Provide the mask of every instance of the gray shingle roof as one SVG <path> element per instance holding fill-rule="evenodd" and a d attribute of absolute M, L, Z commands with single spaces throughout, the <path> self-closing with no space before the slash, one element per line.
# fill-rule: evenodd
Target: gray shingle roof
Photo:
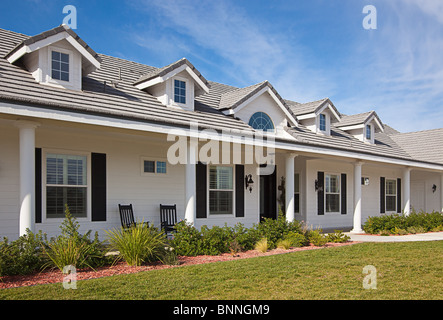
<path fill-rule="evenodd" d="M 407 152 L 414 158 L 423 161 L 443 164 L 443 127 L 442 129 L 438 129 L 415 132 L 391 134 L 390 137 L 393 141 Z"/>
<path fill-rule="evenodd" d="M 245 130 L 252 133 L 253 129 L 247 123 L 222 113 L 220 109 L 234 107 L 265 86 L 269 86 L 280 100 L 295 114 L 309 113 L 318 108 L 329 99 L 324 99 L 304 104 L 282 99 L 275 90 L 267 81 L 245 88 L 240 88 L 209 81 L 210 92 L 196 97 L 195 111 L 185 111 L 166 107 L 150 94 L 135 87 L 134 83 L 148 77 L 160 75 L 170 67 L 157 68 L 97 53 L 97 58 L 101 60 L 101 68 L 83 78 L 82 91 L 75 91 L 48 86 L 37 83 L 30 73 L 19 66 L 10 64 L 7 60 L 0 58 L 0 100 L 37 105 L 43 108 L 91 113 L 107 117 L 125 118 L 189 128 L 190 121 L 198 121 L 200 128 L 222 129 L 236 132 Z M 376 133 L 374 145 L 365 143 L 336 127 L 331 128 L 331 137 L 317 134 L 301 125 L 286 129 L 295 139 L 295 143 L 313 145 L 326 148 L 372 154 L 391 158 L 414 160 L 443 164 L 440 157 L 443 153 L 443 129 L 419 133 L 401 134 L 392 129 L 388 133 Z M 16 47 L 31 37 L 22 34 L 0 29 L 0 57 L 4 57 Z M 428 137 L 432 137 L 434 144 L 429 145 Z M 408 139 L 412 139 L 417 142 L 408 145 Z M 187 63 L 182 60 L 175 63 Z"/>

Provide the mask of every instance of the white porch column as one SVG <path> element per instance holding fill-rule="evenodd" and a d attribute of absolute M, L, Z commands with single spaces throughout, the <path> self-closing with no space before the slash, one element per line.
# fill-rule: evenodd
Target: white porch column
<path fill-rule="evenodd" d="M 295 164 L 295 160 L 296 154 L 287 154 L 286 157 L 286 176 L 285 180 L 286 180 L 285 186 L 286 192 L 285 190 L 286 212 L 286 221 L 290 222 L 294 221 L 295 217 L 294 206 L 295 206 L 294 187 Z"/>
<path fill-rule="evenodd" d="M 404 171 L 403 178 L 404 183 L 403 184 L 403 211 L 405 215 L 409 215 L 410 213 L 411 198 L 410 189 L 410 176 L 411 168 L 407 167 Z"/>
<path fill-rule="evenodd" d="M 187 147 L 187 161 L 185 167 L 185 218 L 188 223 L 194 224 L 196 216 L 196 160 L 197 144 L 198 142 L 191 138 Z"/>
<path fill-rule="evenodd" d="M 361 185 L 362 169 L 362 162 L 358 162 L 354 164 L 354 207 L 353 226 L 352 233 L 364 233 L 361 227 L 362 223 L 361 219 L 362 207 L 362 189 Z"/>
<path fill-rule="evenodd" d="M 19 128 L 20 171 L 20 204 L 19 227 L 19 236 L 25 235 L 27 229 L 35 233 L 35 130 L 38 126 L 38 123 L 22 120 L 18 120 L 15 125 Z"/>

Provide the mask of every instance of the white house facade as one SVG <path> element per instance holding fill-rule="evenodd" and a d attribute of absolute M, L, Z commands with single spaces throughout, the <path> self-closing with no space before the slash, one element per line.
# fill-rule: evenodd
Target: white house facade
<path fill-rule="evenodd" d="M 58 234 L 66 203 L 81 225 L 81 231 L 93 230 L 103 235 L 105 230 L 121 226 L 118 204 L 132 204 L 137 219 L 160 225 L 159 204 L 177 204 L 178 219 L 184 219 L 198 227 L 242 223 L 249 227 L 265 218 L 276 218 L 280 207 L 288 220 L 301 220 L 310 226 L 326 229 L 348 229 L 360 234 L 363 222 L 370 216 L 423 210 L 427 212 L 443 210 L 443 129 L 402 133 L 383 123 L 375 111 L 354 115 L 343 115 L 329 98 L 307 103 L 284 100 L 267 80 L 243 89 L 209 81 L 185 58 L 162 68 L 157 68 L 96 53 L 74 32 L 63 25 L 32 37 L 0 29 L 0 236 L 15 239 L 27 231 L 41 230 L 51 236 Z"/>

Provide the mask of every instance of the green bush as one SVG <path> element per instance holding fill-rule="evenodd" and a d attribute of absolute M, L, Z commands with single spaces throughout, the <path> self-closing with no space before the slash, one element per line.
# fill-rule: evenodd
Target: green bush
<path fill-rule="evenodd" d="M 401 214 L 383 215 L 381 216 L 369 217 L 363 225 L 363 229 L 366 233 L 373 234 L 379 234 L 385 230 L 396 232 L 400 230 L 405 230 L 409 231 L 409 228 L 422 228 L 426 233 L 443 224 L 443 213 L 437 212 L 428 213 L 420 212 L 418 213 L 412 212 L 407 216 Z"/>
<path fill-rule="evenodd" d="M 342 243 L 346 242 L 350 240 L 350 237 L 344 234 L 342 230 L 334 230 L 334 233 L 329 233 L 327 236 L 327 241 L 333 243 Z"/>
<path fill-rule="evenodd" d="M 95 233 L 95 236 L 93 240 L 90 239 L 91 230 L 87 232 L 83 235 L 79 233 L 80 225 L 71 214 L 67 205 L 66 204 L 65 217 L 60 227 L 61 231 L 60 235 L 52 239 L 46 244 L 42 243 L 42 247 L 43 251 L 49 260 L 45 265 L 45 267 L 54 267 L 58 268 L 62 271 L 65 266 L 71 265 L 79 269 L 88 267 L 93 268 L 100 267 L 110 262 L 105 256 L 104 244 L 98 239 L 98 233 Z"/>
<path fill-rule="evenodd" d="M 322 231 L 320 230 L 313 230 L 309 232 L 309 238 L 308 238 L 311 244 L 312 244 L 315 246 L 323 246 L 328 242 L 328 238 L 326 235 L 322 234 Z"/>
<path fill-rule="evenodd" d="M 301 247 L 309 244 L 309 242 L 303 234 L 294 232 L 295 231 L 291 231 L 282 239 L 287 240 L 290 242 L 290 247 Z"/>
<path fill-rule="evenodd" d="M 171 241 L 171 245 L 176 251 L 177 255 L 186 256 L 196 256 L 202 254 L 203 251 L 201 247 L 202 239 L 202 235 L 197 228 L 183 220 L 175 225 L 175 232 Z"/>
<path fill-rule="evenodd" d="M 122 228 L 110 230 L 106 231 L 108 241 L 109 241 L 111 248 L 119 251 L 118 259 L 124 259 L 129 266 L 140 266 L 144 263 L 159 260 L 164 252 L 166 237 L 162 231 L 152 226 L 147 227 L 142 222 L 128 229 Z"/>
<path fill-rule="evenodd" d="M 42 269 L 46 262 L 45 256 L 43 254 L 42 244 L 44 244 L 46 237 L 41 231 L 36 234 L 27 229 L 27 234 L 22 236 L 17 240 L 10 243 L 6 237 L 0 243 L 0 276 L 11 275 L 26 275 Z"/>

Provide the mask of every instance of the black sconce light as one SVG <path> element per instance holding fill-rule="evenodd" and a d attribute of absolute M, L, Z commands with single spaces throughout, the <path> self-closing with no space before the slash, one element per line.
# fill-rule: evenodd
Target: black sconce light
<path fill-rule="evenodd" d="M 437 189 L 437 186 L 434 184 L 433 183 L 432 189 L 433 193 L 435 193 Z"/>
<path fill-rule="evenodd" d="M 317 180 L 315 180 L 315 191 L 319 191 L 322 192 L 323 190 L 323 186 L 321 186 L 319 185 L 319 181 Z"/>
<path fill-rule="evenodd" d="M 249 189 L 250 193 L 252 193 L 252 189 L 254 182 L 252 179 L 252 174 L 248 174 L 250 175 L 246 175 L 245 180 L 246 189 Z"/>

